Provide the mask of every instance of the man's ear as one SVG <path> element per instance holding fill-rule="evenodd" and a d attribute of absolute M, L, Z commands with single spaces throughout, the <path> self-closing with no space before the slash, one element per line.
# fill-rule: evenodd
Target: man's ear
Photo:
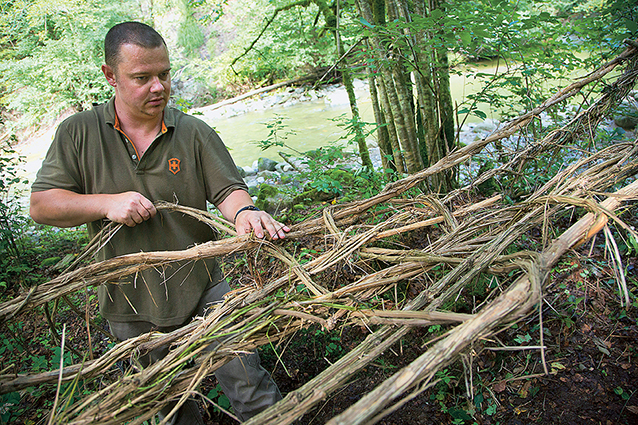
<path fill-rule="evenodd" d="M 111 86 L 116 87 L 117 84 L 115 74 L 113 70 L 109 65 L 103 64 L 101 69 L 104 75 L 108 82 Z"/>

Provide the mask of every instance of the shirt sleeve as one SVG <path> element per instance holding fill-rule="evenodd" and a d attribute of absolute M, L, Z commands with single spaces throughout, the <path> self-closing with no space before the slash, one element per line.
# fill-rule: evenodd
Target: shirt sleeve
<path fill-rule="evenodd" d="M 238 189 L 249 191 L 235 164 L 228 150 L 216 132 L 211 129 L 211 131 L 202 147 L 201 160 L 208 201 L 218 206 L 229 194 Z"/>
<path fill-rule="evenodd" d="M 56 132 L 54 139 L 38 172 L 35 181 L 32 186 L 32 192 L 44 191 L 51 189 L 64 189 L 79 193 L 83 193 L 83 185 L 78 160 L 78 153 L 77 147 L 69 130 L 69 119 L 60 124 Z"/>

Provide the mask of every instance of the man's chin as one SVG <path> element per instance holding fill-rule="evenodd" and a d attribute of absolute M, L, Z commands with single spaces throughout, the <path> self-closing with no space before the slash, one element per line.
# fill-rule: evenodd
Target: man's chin
<path fill-rule="evenodd" d="M 155 116 L 162 114 L 167 104 L 166 100 L 161 102 L 157 103 L 156 104 L 151 102 L 147 103 L 143 111 L 146 114 L 150 116 Z"/>

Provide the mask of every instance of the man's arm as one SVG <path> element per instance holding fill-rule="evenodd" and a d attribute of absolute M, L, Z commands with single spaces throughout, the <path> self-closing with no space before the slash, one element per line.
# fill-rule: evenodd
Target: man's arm
<path fill-rule="evenodd" d="M 30 200 L 30 215 L 36 223 L 51 225 L 59 227 L 73 227 L 97 220 L 106 219 L 132 227 L 155 216 L 156 210 L 152 202 L 139 193 L 135 192 L 127 192 L 116 194 L 79 194 L 65 189 L 51 189 L 32 193 Z"/>
<path fill-rule="evenodd" d="M 273 219 L 268 213 L 261 211 L 244 210 L 236 214 L 242 207 L 255 205 L 254 204 L 249 194 L 243 190 L 239 189 L 234 191 L 223 200 L 217 207 L 226 219 L 234 223 L 238 235 L 242 235 L 247 234 L 254 230 L 256 236 L 261 239 L 264 235 L 264 230 L 268 232 L 273 239 L 284 238 L 286 232 L 291 231 L 287 226 Z"/>

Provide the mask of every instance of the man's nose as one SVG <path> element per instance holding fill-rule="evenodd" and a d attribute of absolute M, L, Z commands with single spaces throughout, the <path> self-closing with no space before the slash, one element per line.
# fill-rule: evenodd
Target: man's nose
<path fill-rule="evenodd" d="M 164 90 L 164 87 L 161 80 L 158 76 L 153 76 L 152 79 L 151 91 L 154 92 L 160 92 Z"/>

